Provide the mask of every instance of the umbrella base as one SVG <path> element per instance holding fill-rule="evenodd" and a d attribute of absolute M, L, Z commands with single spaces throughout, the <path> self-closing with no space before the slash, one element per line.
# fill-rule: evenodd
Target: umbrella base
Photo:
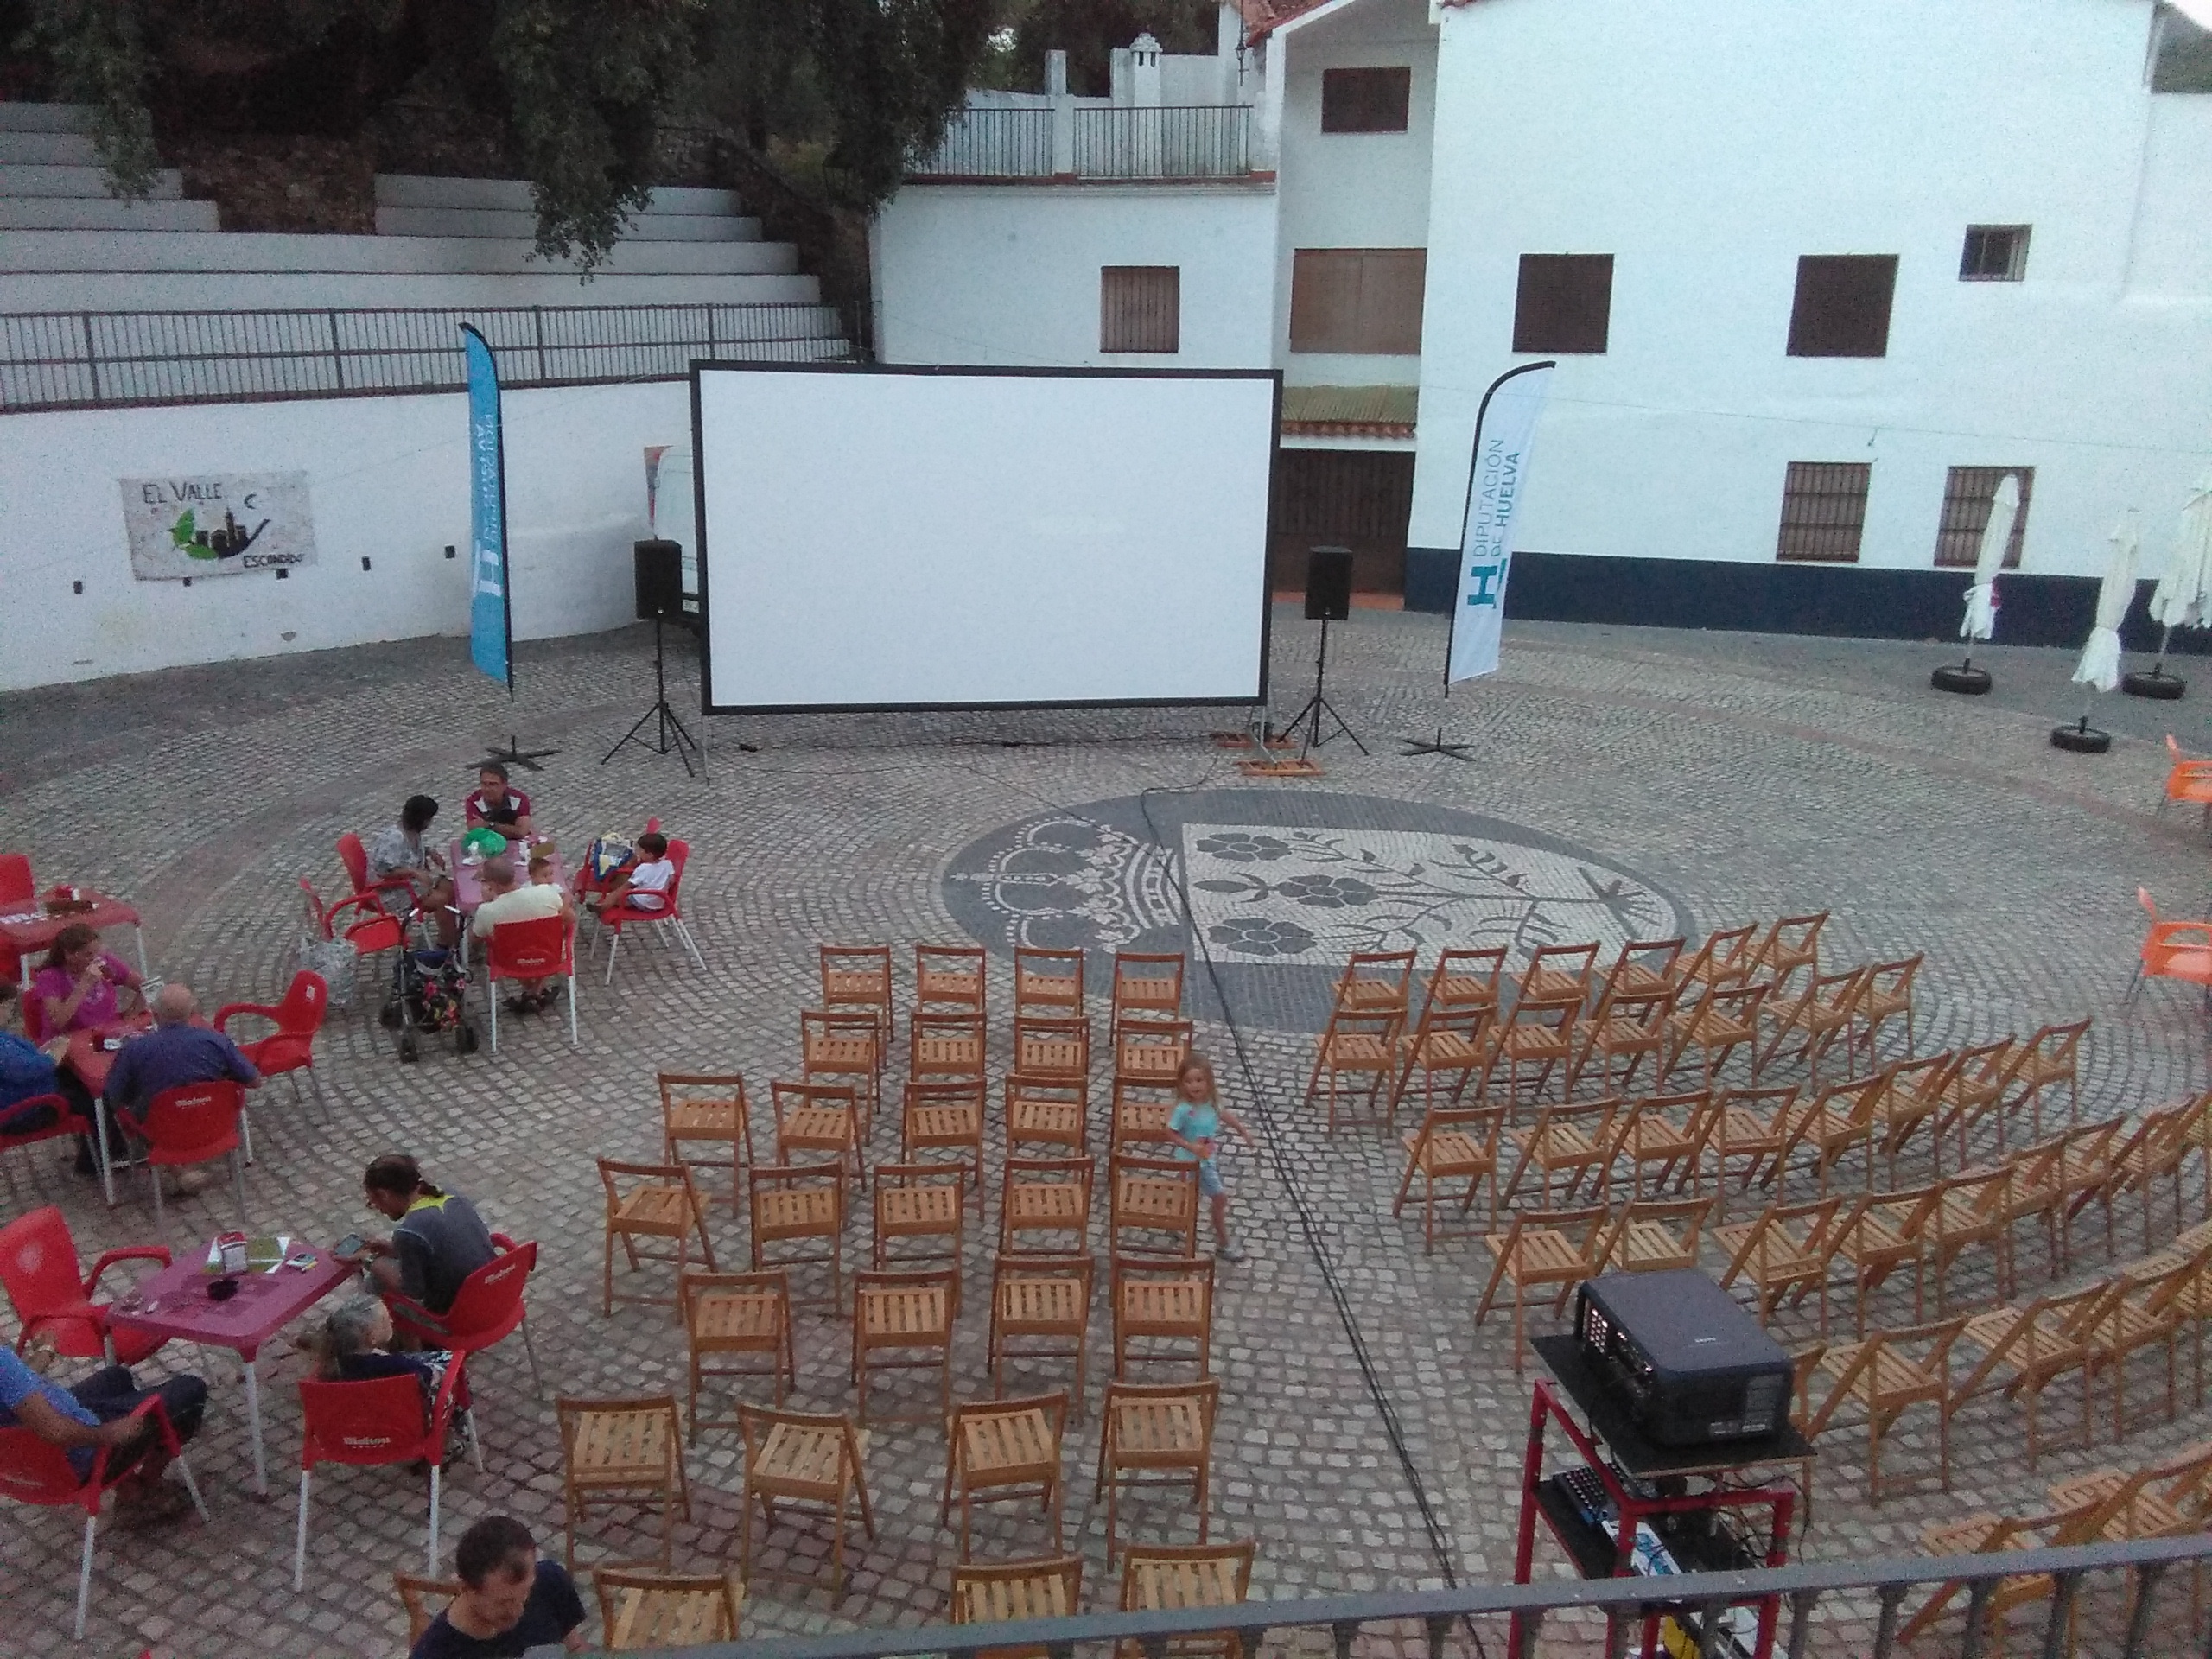
<path fill-rule="evenodd" d="M 1985 696 L 1992 688 L 1993 681 L 1988 671 L 1961 665 L 1946 665 L 1934 670 L 1930 677 L 1931 686 L 1940 690 L 1969 696 Z"/>
<path fill-rule="evenodd" d="M 2108 751 L 2112 741 L 2110 733 L 2076 723 L 2053 728 L 2049 737 L 2052 746 L 2068 752 L 2089 754 L 2101 754 Z"/>
<path fill-rule="evenodd" d="M 2130 672 L 2122 676 L 2121 689 L 2126 695 L 2157 700 L 2179 700 L 2185 695 L 2186 681 L 2181 677 L 2165 674 L 2161 669 L 2155 668 L 2148 672 Z"/>

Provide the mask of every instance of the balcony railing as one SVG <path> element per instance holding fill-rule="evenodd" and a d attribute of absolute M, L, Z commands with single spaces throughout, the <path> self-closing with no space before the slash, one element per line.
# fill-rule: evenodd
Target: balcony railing
<path fill-rule="evenodd" d="M 912 169 L 918 174 L 962 178 L 1017 178 L 1049 176 L 1054 173 L 1054 111 L 1049 107 L 970 107 L 949 122 L 944 140 L 933 155 Z"/>
<path fill-rule="evenodd" d="M 1075 170 L 1078 176 L 1096 178 L 1195 178 L 1237 176 L 1249 171 L 1249 107 L 1239 105 L 1080 108 L 1074 111 Z"/>
<path fill-rule="evenodd" d="M 772 361 L 846 360 L 855 356 L 854 336 L 834 306 L 769 302 L 754 304 L 701 305 L 0 314 L 0 412 L 119 406 L 451 391 L 466 385 L 458 324 L 473 322 L 495 351 L 505 386 L 523 387 L 683 378 L 695 358 Z"/>

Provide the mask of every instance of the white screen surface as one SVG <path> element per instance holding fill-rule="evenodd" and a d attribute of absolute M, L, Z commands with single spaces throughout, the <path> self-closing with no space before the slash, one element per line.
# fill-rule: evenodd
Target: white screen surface
<path fill-rule="evenodd" d="M 707 706 L 725 710 L 1065 703 L 1256 702 L 1264 691 L 1267 528 L 1276 412 L 1275 377 L 702 368 L 696 377 L 702 586 L 707 613 Z"/>

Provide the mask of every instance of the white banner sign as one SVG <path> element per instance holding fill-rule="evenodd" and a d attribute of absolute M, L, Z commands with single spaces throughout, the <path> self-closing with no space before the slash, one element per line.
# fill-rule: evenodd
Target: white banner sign
<path fill-rule="evenodd" d="M 1518 374 L 1495 388 L 1481 416 L 1471 473 L 1462 556 L 1446 676 L 1447 684 L 1495 672 L 1498 666 L 1503 605 L 1511 555 L 1513 518 L 1524 488 L 1532 438 L 1552 372 L 1549 365 Z"/>
<path fill-rule="evenodd" d="M 276 569 L 313 563 L 315 550 L 308 480 L 305 471 L 254 474 L 182 474 L 118 480 L 134 577 L 141 581 L 176 580 Z"/>

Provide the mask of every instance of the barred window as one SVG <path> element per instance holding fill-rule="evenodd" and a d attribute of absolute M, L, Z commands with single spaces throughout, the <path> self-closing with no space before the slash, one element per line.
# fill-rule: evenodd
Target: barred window
<path fill-rule="evenodd" d="M 2031 227 L 2024 226 L 1969 226 L 1963 243 L 1960 275 L 1961 281 L 2023 281 Z"/>
<path fill-rule="evenodd" d="M 1179 352 L 1179 267 L 1128 266 L 1101 268 L 1101 352 L 1171 354 Z"/>
<path fill-rule="evenodd" d="M 1859 556 L 1872 469 L 1870 463 L 1790 462 L 1787 470 L 1777 552 L 1777 560 L 1796 562 L 1856 563 Z"/>
<path fill-rule="evenodd" d="M 1607 349 L 1613 257 L 1610 255 L 1523 255 L 1520 258 L 1512 348 L 1516 353 L 1603 354 Z"/>
<path fill-rule="evenodd" d="M 1325 69 L 1322 76 L 1321 129 L 1324 133 L 1368 132 L 1406 132 L 1408 129 L 1411 69 L 1402 67 L 1354 67 Z"/>
<path fill-rule="evenodd" d="M 1416 249 L 1297 249 L 1294 254 L 1290 322 L 1290 348 L 1293 353 L 1415 355 L 1420 353 L 1425 281 L 1426 250 Z"/>
<path fill-rule="evenodd" d="M 1897 264 L 1897 256 L 1804 256 L 1800 258 L 1787 350 L 1794 357 L 1885 357 Z"/>
<path fill-rule="evenodd" d="M 1937 568 L 1972 568 L 1976 563 L 1999 483 L 2008 475 L 2017 479 L 2019 503 L 2002 563 L 2005 569 L 2017 569 L 2020 563 L 2034 477 L 2033 467 L 1954 467 L 1948 471 L 1934 561 Z"/>

